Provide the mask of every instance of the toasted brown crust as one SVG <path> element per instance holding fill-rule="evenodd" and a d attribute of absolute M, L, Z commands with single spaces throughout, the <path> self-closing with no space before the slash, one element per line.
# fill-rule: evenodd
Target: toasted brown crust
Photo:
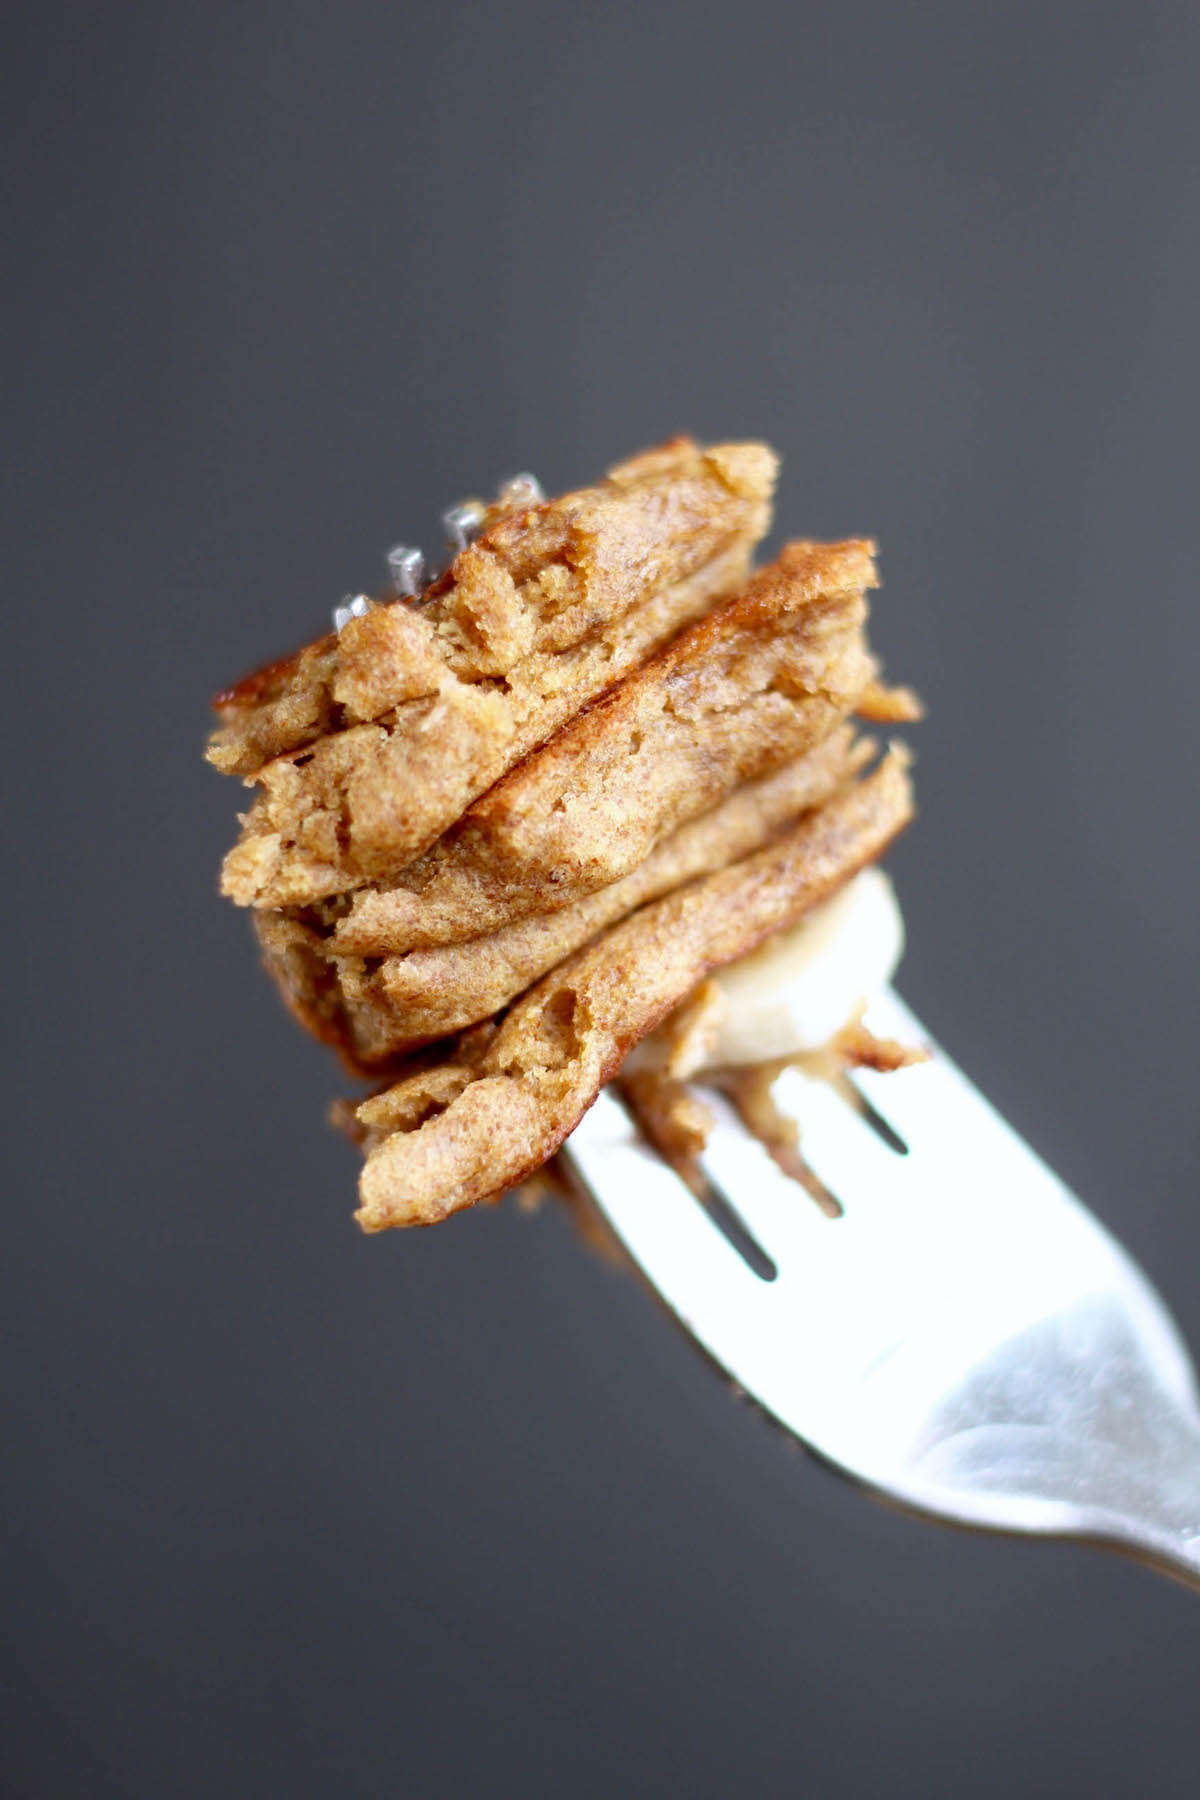
<path fill-rule="evenodd" d="M 828 736 L 872 680 L 875 669 L 864 640 L 865 588 L 876 583 L 871 544 L 858 541 L 832 545 L 793 543 L 728 599 L 629 675 L 493 787 L 427 852 L 395 879 L 358 892 L 333 933 L 336 950 L 370 956 L 459 942 L 533 914 L 570 904 L 627 874 L 680 824 L 713 806 L 742 782 L 763 776 Z"/>
<path fill-rule="evenodd" d="M 209 755 L 223 769 L 251 774 L 261 789 L 223 871 L 223 890 L 241 904 L 299 906 L 396 871 L 431 843 L 470 801 L 592 699 L 744 577 L 753 545 L 767 527 L 776 460 L 763 445 L 698 446 L 679 440 L 616 469 L 598 486 L 502 519 L 466 550 L 417 607 L 398 602 L 376 607 L 328 638 L 217 697 L 226 725 L 214 738 Z"/>
<path fill-rule="evenodd" d="M 459 943 L 375 960 L 334 955 L 329 942 L 301 919 L 261 911 L 254 915 L 264 959 L 290 1009 L 305 1027 L 340 1049 L 352 1065 L 368 1067 L 492 1016 L 559 962 L 606 927 L 685 882 L 724 867 L 756 850 L 804 811 L 821 804 L 870 760 L 874 745 L 845 725 L 813 750 L 760 781 L 744 784 L 717 806 L 662 841 L 641 864 L 621 880 L 556 911 L 523 919 L 498 931 Z"/>
<path fill-rule="evenodd" d="M 875 772 L 845 790 L 769 846 L 719 873 L 695 881 L 635 913 L 560 965 L 517 1004 L 495 1031 L 483 1027 L 444 1061 L 419 1070 L 357 1108 L 356 1119 L 368 1151 L 361 1180 L 359 1221 L 368 1232 L 407 1224 L 429 1224 L 517 1182 L 551 1156 L 633 1047 L 712 970 L 746 954 L 841 884 L 880 852 L 912 814 L 905 753 L 894 749 Z"/>

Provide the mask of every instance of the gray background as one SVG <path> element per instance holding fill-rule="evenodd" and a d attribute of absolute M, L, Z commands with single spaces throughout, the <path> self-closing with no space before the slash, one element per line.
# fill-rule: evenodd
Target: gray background
<path fill-rule="evenodd" d="M 289 1024 L 257 969 L 246 922 L 214 895 L 240 792 L 200 763 L 209 692 L 321 627 L 341 591 L 376 581 L 386 542 L 425 537 L 447 501 L 528 465 L 556 490 L 671 432 L 766 435 L 786 457 L 777 516 L 791 534 L 876 533 L 886 574 L 873 629 L 892 673 L 924 691 L 919 822 L 892 860 L 911 924 L 904 990 L 1023 1130 L 1135 1249 L 1200 1344 L 1197 1118 L 1196 542 L 1200 8 L 1117 5 L 300 7 L 39 7 L 8 42 L 5 210 L 15 301 L 6 334 L 9 899 L 7 1363 L 16 1410 L 2 1494 L 11 1564 L 2 1785 L 12 1795 L 1104 1795 L 1196 1793 L 1200 1604 L 1184 1590 L 1087 1549 L 962 1536 L 890 1514 L 791 1449 L 727 1392 L 635 1287 L 580 1251 L 564 1218 L 484 1211 L 433 1232 L 363 1240 L 350 1220 L 356 1157 L 322 1122 L 338 1071 Z"/>

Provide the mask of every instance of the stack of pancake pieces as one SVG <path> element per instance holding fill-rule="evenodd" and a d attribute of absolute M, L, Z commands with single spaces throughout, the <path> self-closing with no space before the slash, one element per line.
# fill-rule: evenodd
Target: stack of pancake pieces
<path fill-rule="evenodd" d="M 365 1151 L 358 1219 L 367 1230 L 430 1222 L 518 1185 L 548 1160 L 640 1040 L 679 1015 L 711 972 L 752 952 L 874 862 L 913 811 L 906 752 L 859 736 L 854 717 L 890 723 L 919 715 L 912 695 L 883 685 L 865 638 L 866 594 L 877 582 L 870 542 L 789 542 L 772 563 L 753 569 L 754 549 L 769 527 L 777 458 L 756 442 L 702 447 L 681 438 L 620 464 L 595 486 L 516 510 L 480 508 L 480 533 L 418 597 L 386 599 L 344 619 L 341 629 L 219 694 L 209 760 L 256 790 L 222 874 L 222 891 L 251 909 L 266 962 L 293 1014 L 377 1089 L 343 1116 Z"/>

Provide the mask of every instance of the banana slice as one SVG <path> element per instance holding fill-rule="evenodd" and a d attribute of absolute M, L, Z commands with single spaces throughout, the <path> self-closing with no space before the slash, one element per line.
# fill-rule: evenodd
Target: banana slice
<path fill-rule="evenodd" d="M 713 1068 L 752 1064 L 814 1050 L 826 1044 L 893 975 L 904 948 L 903 920 L 891 881 L 883 872 L 871 866 L 797 925 L 711 978 L 721 1000 L 706 1045 L 705 1067 Z"/>

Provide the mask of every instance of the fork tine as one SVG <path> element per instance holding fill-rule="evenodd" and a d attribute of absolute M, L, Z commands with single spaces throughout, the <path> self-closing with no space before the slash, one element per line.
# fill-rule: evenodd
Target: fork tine
<path fill-rule="evenodd" d="M 689 1327 L 696 1315 L 716 1307 L 733 1311 L 744 1305 L 750 1318 L 765 1287 L 679 1178 L 642 1139 L 627 1110 L 606 1088 L 563 1145 L 567 1160 L 586 1189 L 602 1204 L 602 1212 L 639 1265 Z"/>
<path fill-rule="evenodd" d="M 875 1131 L 826 1080 L 810 1077 L 791 1067 L 778 1076 L 773 1090 L 777 1106 L 799 1126 L 799 1151 L 803 1159 L 848 1214 L 861 1211 L 865 1206 L 893 1204 L 896 1192 L 910 1174 L 906 1158 L 884 1144 Z"/>
<path fill-rule="evenodd" d="M 884 1073 L 859 1068 L 852 1077 L 855 1085 L 912 1150 L 936 1148 L 943 1143 L 946 1117 L 960 1117 L 965 1105 L 986 1128 L 999 1124 L 1004 1131 L 1016 1136 L 979 1092 L 969 1084 L 929 1037 L 929 1033 L 893 990 L 883 989 L 872 1001 L 863 1020 L 869 1029 L 884 1038 L 894 1038 L 907 1045 L 928 1047 L 933 1053 L 930 1061 Z"/>
<path fill-rule="evenodd" d="M 723 1096 L 705 1090 L 705 1103 L 715 1123 L 698 1161 L 704 1173 L 720 1191 L 754 1237 L 777 1264 L 811 1237 L 830 1224 L 810 1194 L 780 1168 L 761 1141 L 744 1126 Z"/>

